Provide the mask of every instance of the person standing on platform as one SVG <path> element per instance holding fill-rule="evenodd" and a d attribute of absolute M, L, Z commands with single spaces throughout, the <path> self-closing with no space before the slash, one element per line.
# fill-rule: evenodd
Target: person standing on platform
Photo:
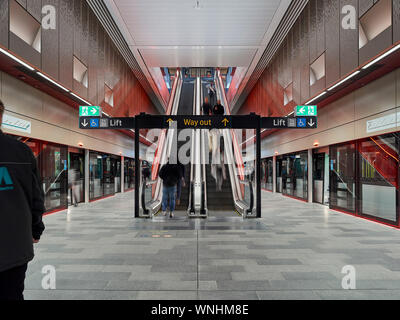
<path fill-rule="evenodd" d="M 24 300 L 23 294 L 26 272 L 28 264 L 34 257 L 33 243 L 38 243 L 45 228 L 41 218 L 45 211 L 44 200 L 44 193 L 41 184 L 41 180 L 34 155 L 27 145 L 3 134 L 0 129 L 0 202 L 1 206 L 0 225 L 0 300 Z M 4 104 L 0 101 L 0 124 L 2 123 Z"/>
<path fill-rule="evenodd" d="M 78 174 L 79 176 L 78 170 L 71 168 L 68 172 L 68 181 L 69 187 L 71 191 L 71 204 L 75 206 L 76 208 L 78 205 L 78 187 L 77 183 L 78 179 Z"/>
<path fill-rule="evenodd" d="M 171 164 L 168 160 L 167 164 L 163 165 L 159 172 L 159 176 L 163 181 L 162 209 L 163 215 L 166 216 L 167 214 L 167 209 L 169 206 L 169 214 L 170 218 L 174 218 L 174 213 L 176 201 L 176 197 L 177 187 L 178 181 L 182 179 L 181 173 L 181 169 L 179 168 L 178 164 Z"/>

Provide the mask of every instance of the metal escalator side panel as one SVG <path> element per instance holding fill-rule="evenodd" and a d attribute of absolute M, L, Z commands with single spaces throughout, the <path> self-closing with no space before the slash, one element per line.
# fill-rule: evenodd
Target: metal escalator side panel
<path fill-rule="evenodd" d="M 182 81 L 180 73 L 179 73 L 174 82 L 173 89 L 173 90 L 171 94 L 171 98 L 168 105 L 166 113 L 167 115 L 172 114 L 174 114 L 174 109 L 176 109 L 175 105 L 179 102 L 180 94 L 182 87 Z M 161 133 L 159 141 L 158 140 L 155 156 L 155 158 L 153 162 L 152 171 L 152 175 L 151 177 L 154 181 L 157 177 L 159 166 L 160 154 L 162 154 L 163 150 L 163 145 L 164 143 L 166 130 L 164 129 Z"/>
<path fill-rule="evenodd" d="M 162 187 L 161 179 L 158 177 L 158 173 L 160 166 L 160 164 L 164 163 L 167 156 L 168 150 L 168 145 L 171 138 L 170 137 L 171 133 L 166 129 L 162 129 L 159 138 L 154 160 L 153 162 L 151 180 L 155 182 L 152 186 L 153 190 L 152 195 L 152 199 L 146 202 L 141 204 L 140 208 L 142 208 L 149 211 L 149 215 L 150 217 L 157 213 L 161 207 Z M 171 98 L 167 108 L 167 114 L 175 115 L 179 104 L 183 81 L 182 80 L 181 73 L 179 72 L 175 80 L 173 87 L 173 93 L 171 94 Z M 142 181 L 140 190 L 142 193 L 144 189 L 145 191 L 146 186 L 144 186 Z M 146 201 L 144 200 L 142 194 L 139 196 L 140 202 Z"/>
<path fill-rule="evenodd" d="M 158 167 L 155 174 L 157 174 L 151 179 L 155 180 L 158 179 L 158 182 L 156 186 L 155 196 L 154 199 L 159 199 L 161 202 L 161 179 L 158 178 L 158 172 L 160 165 L 166 162 L 166 159 L 168 155 L 168 151 L 169 149 L 168 145 L 171 138 L 167 138 L 170 137 L 169 130 L 165 129 L 163 129 L 161 133 L 160 140 L 162 140 L 163 147 L 159 150 L 161 150 L 160 155 L 156 160 L 158 161 Z M 180 86 L 178 91 L 176 95 L 177 99 L 175 99 L 172 109 L 173 114 L 176 114 L 177 107 L 179 104 L 182 86 Z M 181 83 L 182 85 L 182 80 Z"/>
<path fill-rule="evenodd" d="M 242 181 L 244 178 L 244 168 L 242 156 L 238 147 L 239 146 L 236 135 L 235 131 L 232 129 L 228 130 L 223 130 L 223 134 L 225 145 L 225 155 L 227 158 L 228 165 L 232 191 L 234 203 L 235 208 L 244 216 L 245 214 L 245 210 L 243 207 L 243 194 L 241 189 L 239 177 Z M 230 109 L 225 95 L 219 70 L 217 72 L 216 80 L 217 98 L 218 96 L 225 106 L 226 114 L 230 115 Z M 235 164 L 238 163 L 238 166 Z"/>
<path fill-rule="evenodd" d="M 238 140 L 235 132 L 232 128 L 231 130 L 231 134 L 233 138 L 235 159 L 236 157 L 236 162 L 238 165 L 238 170 L 240 178 L 242 181 L 244 178 L 244 164 L 242 156 L 240 152 Z M 217 95 L 219 95 L 225 106 L 225 110 L 227 115 L 231 115 L 230 107 L 229 106 L 223 86 L 220 70 L 219 69 L 217 70 L 216 79 Z"/>
<path fill-rule="evenodd" d="M 209 161 L 206 161 L 206 155 L 208 158 L 208 151 L 209 153 L 208 144 L 209 139 L 208 136 L 208 130 L 204 129 L 202 130 L 201 131 L 201 156 L 202 166 L 201 165 L 202 172 L 202 185 L 201 202 L 202 200 L 201 206 L 201 210 L 200 214 L 204 216 L 208 216 L 207 190 L 207 182 L 206 167 L 206 163 Z M 204 88 L 200 80 L 200 90 L 201 104 L 203 103 L 204 99 Z M 202 111 L 200 109 L 200 115 Z"/>
<path fill-rule="evenodd" d="M 194 216 L 196 212 L 195 209 L 195 191 L 194 187 L 196 172 L 194 169 L 195 155 L 195 130 L 192 130 L 191 144 L 191 148 L 190 175 L 190 179 L 189 183 L 190 187 L 189 192 L 189 200 L 188 215 L 190 216 Z M 194 88 L 193 103 L 192 114 L 195 114 L 196 110 L 196 91 L 197 87 L 195 84 Z"/>
<path fill-rule="evenodd" d="M 201 163 L 200 140 L 200 133 L 201 135 L 200 129 L 195 129 L 195 164 L 194 162 L 195 168 L 195 195 L 194 193 L 195 198 L 194 203 L 195 201 L 195 211 L 200 213 L 201 207 L 201 192 L 202 180 Z M 201 100 L 200 93 L 200 77 L 197 77 L 196 82 L 196 93 L 195 114 L 200 116 L 200 98 Z"/>

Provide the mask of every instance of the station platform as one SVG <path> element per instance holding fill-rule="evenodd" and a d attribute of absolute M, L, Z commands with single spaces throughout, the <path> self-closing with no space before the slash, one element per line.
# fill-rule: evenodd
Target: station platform
<path fill-rule="evenodd" d="M 224 299 L 228 300 L 309 299 L 400 299 L 400 252 L 398 231 L 386 226 L 333 211 L 321 205 L 304 203 L 276 194 L 262 191 L 262 218 L 244 220 L 237 216 L 217 216 L 206 219 L 188 219 L 179 215 L 174 219 L 157 217 L 153 220 L 133 219 L 133 193 L 130 192 L 44 217 L 47 228 L 40 243 L 36 247 L 36 257 L 29 265 L 26 282 L 25 299 L 136 299 L 201 300 Z M 42 290 L 42 268 L 47 265 L 55 266 L 56 272 L 56 290 Z M 342 285 L 342 267 L 352 265 L 356 271 L 356 290 L 343 290 Z"/>

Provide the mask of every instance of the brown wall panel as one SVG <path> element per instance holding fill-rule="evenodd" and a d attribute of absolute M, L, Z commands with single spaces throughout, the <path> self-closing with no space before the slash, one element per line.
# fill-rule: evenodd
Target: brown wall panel
<path fill-rule="evenodd" d="M 392 9 L 393 7 L 393 42 L 396 43 L 399 41 L 400 41 L 400 1 L 398 0 L 393 0 Z"/>
<path fill-rule="evenodd" d="M 97 67 L 98 63 L 97 58 L 98 60 L 97 47 L 98 42 L 97 35 L 98 31 L 97 24 L 97 20 L 93 12 L 90 11 L 89 18 L 89 40 L 90 54 L 88 58 L 88 64 L 89 84 L 88 91 L 89 93 L 88 98 L 97 105 Z"/>
<path fill-rule="evenodd" d="M 340 28 L 340 72 L 342 78 L 344 76 L 353 70 L 359 65 L 358 60 L 358 46 L 359 40 L 358 27 L 358 23 L 355 30 L 351 29 L 346 29 Z M 357 8 L 358 0 L 340 0 L 340 8 L 346 5 L 350 5 Z"/>
<path fill-rule="evenodd" d="M 318 56 L 317 49 L 317 0 L 310 0 L 309 5 L 310 22 L 309 39 L 309 52 L 310 62 L 315 60 Z"/>
<path fill-rule="evenodd" d="M 373 6 L 374 2 L 373 0 L 358 0 L 359 2 L 359 17 L 361 17 L 363 15 Z"/>
<path fill-rule="evenodd" d="M 298 21 L 295 25 L 293 31 L 293 99 L 295 102 L 300 104 L 301 98 L 301 77 L 300 72 L 301 74 L 300 59 L 300 22 Z"/>
<path fill-rule="evenodd" d="M 98 104 L 103 104 L 104 100 L 104 96 L 105 74 L 105 34 L 104 30 L 99 23 L 98 28 L 98 56 L 97 77 L 97 87 L 98 95 L 97 93 Z"/>
<path fill-rule="evenodd" d="M 27 5 L 27 1 L 29 0 L 16 0 L 16 2 L 17 2 L 26 9 Z"/>
<path fill-rule="evenodd" d="M 41 54 L 28 44 L 17 36 L 10 32 L 9 35 L 9 49 L 14 52 L 21 57 L 32 64 L 40 68 L 41 66 Z"/>
<path fill-rule="evenodd" d="M 300 44 L 301 48 L 301 53 L 300 57 L 301 61 L 301 103 L 309 99 L 310 93 L 310 68 L 309 45 L 309 39 L 308 35 L 309 31 L 309 5 L 307 5 L 301 16 Z"/>
<path fill-rule="evenodd" d="M 306 101 L 307 91 L 310 91 L 309 97 L 313 97 L 374 56 L 391 46 L 393 42 L 400 41 L 400 0 L 393 0 L 393 26 L 381 34 L 359 51 L 358 46 L 358 30 L 342 30 L 341 21 L 342 17 L 341 10 L 344 5 L 352 5 L 359 11 L 358 15 L 363 14 L 373 6 L 379 0 L 310 0 L 307 6 L 291 30 L 274 57 L 266 68 L 239 111 L 240 114 L 257 111 L 262 107 L 262 115 L 286 115 L 295 105 Z M 308 54 L 308 65 L 325 52 L 326 77 L 316 82 L 312 87 L 306 88 L 309 81 L 309 66 L 307 69 L 305 61 Z M 293 101 L 283 106 L 283 89 L 293 81 Z M 307 12 L 309 12 L 308 31 L 307 28 Z"/>
<path fill-rule="evenodd" d="M 42 8 L 42 0 L 28 0 L 27 3 L 26 8 L 29 13 L 37 20 L 40 22 L 41 22 L 42 18 L 42 12 L 41 14 Z M 43 3 L 43 6 L 47 4 L 51 4 L 46 2 L 47 3 Z"/>
<path fill-rule="evenodd" d="M 363 47 L 359 50 L 359 63 L 362 64 L 368 61 L 374 57 L 379 54 L 384 50 L 389 47 L 393 44 L 392 30 L 391 26 L 384 31 L 372 40 L 370 41 Z"/>
<path fill-rule="evenodd" d="M 59 80 L 67 87 L 72 89 L 73 85 L 73 54 L 74 36 L 74 32 L 73 2 L 69 0 L 60 0 L 59 7 L 60 12 L 59 17 L 59 23 L 60 45 L 59 76 Z"/>
<path fill-rule="evenodd" d="M 43 3 L 47 4 L 52 5 L 56 8 L 56 21 L 57 25 L 55 30 L 51 29 L 42 29 L 41 53 L 42 59 L 42 70 L 57 80 L 58 80 L 59 76 L 59 13 L 59 0 L 43 0 Z"/>
<path fill-rule="evenodd" d="M 317 25 L 316 29 L 317 35 L 317 57 L 321 55 L 326 50 L 326 46 L 325 25 L 325 20 L 324 9 L 325 11 L 324 1 L 317 0 L 317 22 L 316 20 Z"/>
<path fill-rule="evenodd" d="M 73 51 L 75 56 L 80 59 L 81 55 L 81 31 L 82 27 L 81 8 L 81 0 L 75 0 L 73 1 L 74 5 L 74 10 L 73 14 L 74 18 L 74 51 Z"/>
<path fill-rule="evenodd" d="M 60 82 L 77 94 L 95 104 L 104 105 L 104 83 L 106 78 L 109 85 L 114 91 L 115 107 L 105 106 L 108 113 L 117 112 L 122 115 L 134 115 L 140 112 L 159 114 L 140 84 L 135 77 L 132 71 L 117 49 L 88 5 L 86 1 L 78 0 L 20 0 L 19 3 L 33 16 L 41 22 L 41 11 L 42 5 L 52 5 L 56 8 L 57 20 L 56 30 L 42 30 L 42 53 L 38 52 L 15 35 L 9 32 L 9 0 L 0 0 L 0 44 L 9 49 Z M 85 87 L 80 83 L 73 79 L 73 59 L 74 55 L 88 67 L 89 81 L 89 88 Z"/>
<path fill-rule="evenodd" d="M 325 12 L 324 16 L 325 20 L 326 50 L 326 84 L 329 85 L 336 81 L 340 78 L 340 64 L 339 60 L 340 54 L 340 13 L 340 4 L 340 0 L 324 0 L 325 6 Z"/>
<path fill-rule="evenodd" d="M 81 54 L 80 58 L 82 62 L 86 65 L 88 65 L 89 49 L 89 9 L 87 4 L 86 1 L 82 1 L 82 14 L 81 19 L 82 23 L 80 32 L 81 34 L 80 42 L 81 50 Z"/>
<path fill-rule="evenodd" d="M 8 40 L 9 30 L 9 1 L 7 0 L 0 0 L 0 44 L 4 47 L 8 48 L 9 44 Z"/>

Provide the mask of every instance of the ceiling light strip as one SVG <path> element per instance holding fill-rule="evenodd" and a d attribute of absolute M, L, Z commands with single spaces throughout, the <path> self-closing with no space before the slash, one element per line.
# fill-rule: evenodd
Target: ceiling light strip
<path fill-rule="evenodd" d="M 69 92 L 71 91 L 67 89 L 47 76 L 42 73 L 38 71 L 37 70 L 37 74 L 48 81 L 60 88 L 67 92 Z"/>
<path fill-rule="evenodd" d="M 328 92 L 326 91 L 323 92 L 314 98 L 305 103 L 305 105 L 308 105 L 319 98 L 323 96 Z"/>
<path fill-rule="evenodd" d="M 31 71 L 32 71 L 36 70 L 29 65 L 20 59 L 8 52 L 8 51 L 1 48 L 0 47 L 0 52 L 1 52 L 12 59 L 25 67 Z"/>
<path fill-rule="evenodd" d="M 363 67 L 364 70 L 368 68 L 389 55 L 393 53 L 399 49 L 400 49 L 400 44 L 398 44 L 398 45 L 394 47 L 388 51 L 372 61 Z"/>
<path fill-rule="evenodd" d="M 334 89 L 342 84 L 348 80 L 352 78 L 361 72 L 362 71 L 358 70 L 357 71 L 353 73 L 344 79 L 334 85 L 327 90 L 330 91 Z"/>
<path fill-rule="evenodd" d="M 75 94 L 76 93 L 70 92 L 71 95 L 77 98 L 83 102 L 87 104 L 87 106 L 90 106 L 93 105 L 84 99 Z"/>

